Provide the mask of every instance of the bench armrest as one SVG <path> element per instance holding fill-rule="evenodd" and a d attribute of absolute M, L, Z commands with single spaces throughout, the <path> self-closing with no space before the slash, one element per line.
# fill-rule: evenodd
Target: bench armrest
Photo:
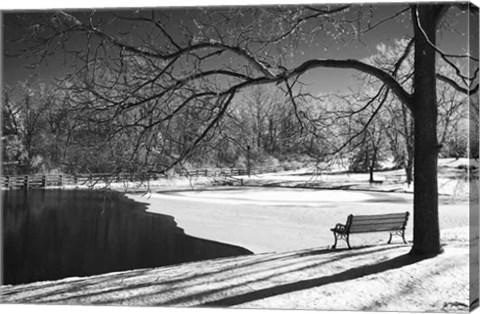
<path fill-rule="evenodd" d="M 335 228 L 331 229 L 331 231 L 339 233 L 345 233 L 346 231 L 346 225 L 344 225 L 339 223 L 337 224 L 336 224 Z"/>

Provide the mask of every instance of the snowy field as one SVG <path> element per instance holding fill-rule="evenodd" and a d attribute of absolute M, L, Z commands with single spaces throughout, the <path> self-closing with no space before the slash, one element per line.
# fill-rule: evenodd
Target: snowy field
<path fill-rule="evenodd" d="M 421 259 L 408 257 L 412 238 L 412 220 L 408 222 L 406 236 L 408 244 L 403 244 L 400 238 L 394 238 L 394 245 L 385 245 L 389 234 L 382 233 L 351 236 L 352 250 L 345 250 L 345 244 L 340 242 L 339 250 L 328 250 L 334 241 L 330 229 L 337 223 L 344 223 L 348 214 L 370 214 L 412 211 L 412 194 L 402 182 L 387 180 L 400 172 L 378 173 L 386 179 L 382 184 L 368 185 L 366 174 L 324 174 L 320 179 L 305 175 L 306 171 L 243 177 L 245 183 L 253 186 L 209 187 L 203 183 L 191 186 L 179 185 L 174 189 L 162 187 L 149 192 L 127 194 L 134 200 L 148 204 L 148 211 L 174 216 L 177 224 L 188 235 L 242 246 L 252 251 L 255 255 L 204 261 L 153 269 L 135 270 L 82 278 L 71 278 L 58 281 L 1 287 L 0 303 L 28 303 L 181 306 L 214 306 L 245 308 L 342 310 L 388 311 L 416 311 L 452 312 L 467 311 L 470 304 L 469 294 L 470 284 L 478 289 L 478 282 L 469 282 L 469 262 L 478 263 L 478 254 L 470 255 L 469 247 L 478 247 L 478 229 L 469 234 L 470 213 L 468 183 L 462 175 L 465 171 L 457 166 L 463 161 L 443 161 L 440 171 L 441 194 L 439 204 L 441 238 L 445 253 L 433 258 Z M 311 189 L 320 185 L 341 189 L 325 190 Z M 472 198 L 478 201 L 478 193 Z"/>
<path fill-rule="evenodd" d="M 128 196 L 139 202 L 148 203 L 148 211 L 174 216 L 179 227 L 192 236 L 228 243 L 244 247 L 256 253 L 277 252 L 311 248 L 316 247 L 326 248 L 334 243 L 331 229 L 338 223 L 345 223 L 348 214 L 377 214 L 409 211 L 412 215 L 412 194 L 404 193 L 393 193 L 305 189 L 299 188 L 223 187 L 222 188 L 200 189 L 195 191 L 187 190 L 146 194 L 129 194 Z M 465 201 L 454 202 L 448 197 L 441 197 L 440 212 L 441 230 L 445 232 L 453 228 L 468 227 L 469 206 Z M 385 243 L 389 234 L 380 233 L 352 235 L 351 241 L 352 245 Z M 412 220 L 407 223 L 406 240 L 412 240 Z M 395 241 L 402 241 L 399 237 Z"/>

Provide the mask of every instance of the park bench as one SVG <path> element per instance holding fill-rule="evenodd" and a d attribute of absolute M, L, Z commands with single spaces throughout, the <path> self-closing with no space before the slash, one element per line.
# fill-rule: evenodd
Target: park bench
<path fill-rule="evenodd" d="M 402 237 L 404 243 L 406 243 L 404 234 L 409 215 L 408 211 L 403 213 L 394 213 L 374 215 L 349 215 L 345 225 L 341 224 L 338 224 L 330 230 L 334 233 L 335 242 L 331 249 L 335 249 L 337 244 L 337 240 L 341 239 L 346 241 L 349 249 L 351 249 L 349 238 L 350 234 L 357 233 L 386 232 L 390 232 L 390 237 L 388 242 L 390 245 L 393 235 L 397 235 Z"/>

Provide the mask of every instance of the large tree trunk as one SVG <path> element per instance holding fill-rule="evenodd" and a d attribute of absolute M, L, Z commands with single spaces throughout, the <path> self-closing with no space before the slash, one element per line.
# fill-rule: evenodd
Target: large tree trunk
<path fill-rule="evenodd" d="M 418 19 L 421 29 L 414 19 L 415 49 L 415 57 L 414 70 L 415 75 L 414 90 L 415 90 L 413 112 L 415 124 L 414 175 L 414 224 L 413 247 L 411 253 L 422 255 L 433 255 L 441 253 L 438 210 L 437 164 L 439 147 L 437 141 L 437 115 L 435 57 L 435 51 L 431 44 L 435 44 L 435 38 L 437 22 L 443 10 L 440 6 L 432 4 L 418 6 Z M 426 42 L 425 35 L 429 38 L 430 43 Z M 414 11 L 412 17 L 416 19 L 416 15 Z"/>

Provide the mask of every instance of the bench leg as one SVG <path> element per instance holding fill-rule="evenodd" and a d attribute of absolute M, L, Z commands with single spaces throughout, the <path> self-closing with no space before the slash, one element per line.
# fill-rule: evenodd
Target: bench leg
<path fill-rule="evenodd" d="M 335 241 L 334 242 L 333 247 L 332 245 L 332 249 L 335 249 L 337 244 L 337 239 L 338 237 L 336 232 L 333 232 Z"/>
<path fill-rule="evenodd" d="M 405 232 L 404 230 L 400 230 L 400 231 L 391 232 L 390 235 L 388 242 L 388 244 L 390 244 L 392 239 L 392 236 L 395 235 L 401 236 L 403 240 L 404 244 L 408 244 L 407 243 L 405 239 Z"/>
<path fill-rule="evenodd" d="M 351 249 L 351 247 L 349 241 L 349 234 L 341 234 L 334 232 L 334 237 L 335 241 L 332 247 L 330 248 L 335 249 L 337 244 L 338 239 L 342 239 L 346 241 L 347 244 L 349 249 Z"/>
<path fill-rule="evenodd" d="M 405 239 L 405 234 L 404 230 L 403 230 L 401 235 L 403 240 L 404 244 L 408 244 L 407 243 Z"/>

